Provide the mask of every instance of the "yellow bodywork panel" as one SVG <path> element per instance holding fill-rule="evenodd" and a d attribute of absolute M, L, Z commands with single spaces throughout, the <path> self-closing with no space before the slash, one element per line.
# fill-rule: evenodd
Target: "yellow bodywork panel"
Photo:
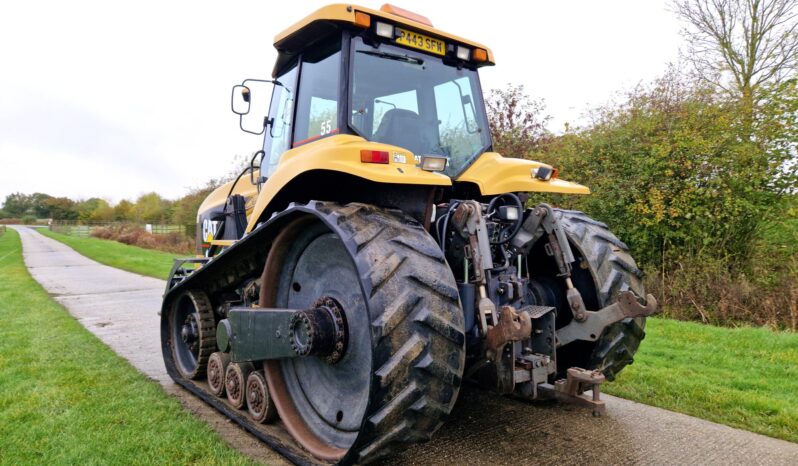
<path fill-rule="evenodd" d="M 315 170 L 324 170 L 344 173 L 379 183 L 412 185 L 451 186 L 453 182 L 447 175 L 425 171 L 417 167 L 412 153 L 400 147 L 368 141 L 361 137 L 350 135 L 335 135 L 287 151 L 282 155 L 277 170 L 263 185 L 251 215 L 248 211 L 247 233 L 253 229 L 261 215 L 275 196 L 293 179 L 303 173 Z M 360 151 L 364 149 L 389 152 L 389 164 L 362 163 Z"/>
<path fill-rule="evenodd" d="M 573 194 L 590 194 L 590 190 L 586 186 L 558 179 L 543 181 L 532 177 L 531 172 L 534 168 L 547 165 L 542 163 L 528 160 L 512 158 L 506 158 L 495 152 L 488 152 L 483 154 L 462 174 L 455 180 L 459 182 L 472 182 L 478 186 L 482 195 L 486 196 L 512 192 L 543 192 Z"/>
<path fill-rule="evenodd" d="M 361 137 L 350 135 L 335 135 L 285 152 L 281 158 L 277 170 L 263 185 L 259 194 L 246 173 L 235 187 L 232 193 L 242 195 L 247 199 L 246 208 L 248 221 L 247 232 L 251 231 L 276 195 L 294 178 L 304 173 L 315 170 L 335 171 L 363 178 L 377 183 L 434 186 L 447 187 L 452 186 L 452 180 L 446 175 L 423 170 L 417 167 L 414 154 L 400 147 L 368 141 Z M 483 154 L 462 174 L 454 181 L 475 183 L 483 196 L 495 195 L 510 192 L 543 192 L 573 194 L 589 194 L 590 190 L 585 186 L 558 179 L 543 181 L 533 178 L 531 172 L 534 168 L 547 165 L 535 161 L 502 157 L 499 153 L 489 152 Z M 214 190 L 204 201 L 200 207 L 199 212 L 223 205 L 232 185 L 231 181 Z M 360 159 L 360 153 L 363 149 L 389 152 L 389 164 L 363 163 Z M 260 175 L 256 170 L 255 179 Z"/>
<path fill-rule="evenodd" d="M 243 196 L 247 199 L 246 208 L 248 217 L 254 205 L 254 202 L 258 194 L 256 185 L 251 184 L 251 179 L 257 179 L 259 176 L 259 170 L 256 170 L 252 178 L 250 178 L 249 173 L 244 174 L 233 190 L 232 194 L 238 194 Z M 198 213 L 204 212 L 214 207 L 224 205 L 228 196 L 231 187 L 235 180 L 232 180 L 220 186 L 210 193 L 204 200 L 198 209 Z"/>
<path fill-rule="evenodd" d="M 349 4 L 334 4 L 323 7 L 276 35 L 274 41 L 275 47 L 279 47 L 281 42 L 302 29 L 317 21 L 331 21 L 348 23 L 355 26 L 355 14 L 359 12 L 368 14 L 371 18 L 371 23 L 380 18 L 386 19 L 395 24 L 407 26 L 420 32 L 474 47 L 486 50 L 487 54 L 486 64 L 495 64 L 492 51 L 483 45 L 445 32 L 427 25 L 398 15 Z"/>

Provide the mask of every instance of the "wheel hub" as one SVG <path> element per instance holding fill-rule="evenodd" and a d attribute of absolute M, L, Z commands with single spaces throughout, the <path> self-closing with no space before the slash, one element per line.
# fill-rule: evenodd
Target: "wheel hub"
<path fill-rule="evenodd" d="M 185 343 L 193 348 L 193 347 L 199 338 L 199 333 L 195 315 L 191 313 L 186 319 L 181 329 L 181 338 L 183 341 Z"/>
<path fill-rule="evenodd" d="M 289 326 L 292 349 L 300 356 L 316 355 L 323 358 L 329 364 L 335 364 L 344 356 L 348 334 L 343 310 L 338 302 L 330 297 L 322 297 L 315 302 L 312 309 L 298 312 L 291 319 Z"/>

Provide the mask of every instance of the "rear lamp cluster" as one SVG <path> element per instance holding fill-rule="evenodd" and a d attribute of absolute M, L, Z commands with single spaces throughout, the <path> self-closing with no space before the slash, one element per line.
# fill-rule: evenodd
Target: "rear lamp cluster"
<path fill-rule="evenodd" d="M 448 47 L 449 53 L 452 53 L 458 59 L 463 61 L 484 62 L 488 61 L 488 55 L 486 49 L 476 48 L 472 49 L 466 46 L 450 44 Z"/>
<path fill-rule="evenodd" d="M 476 48 L 472 49 L 466 46 L 449 44 L 449 53 L 453 52 L 457 59 L 464 61 L 485 62 L 489 59 L 486 49 Z M 374 24 L 374 32 L 377 36 L 392 40 L 398 37 L 396 27 L 392 24 L 377 20 Z M 355 23 L 359 26 L 366 28 L 371 27 L 371 17 L 364 13 L 356 12 Z"/>
<path fill-rule="evenodd" d="M 448 160 L 446 157 L 425 155 L 421 157 L 420 164 L 420 168 L 426 171 L 439 172 L 445 170 Z M 362 163 L 389 164 L 390 159 L 390 155 L 388 151 L 384 151 L 364 149 L 360 151 L 360 159 Z"/>

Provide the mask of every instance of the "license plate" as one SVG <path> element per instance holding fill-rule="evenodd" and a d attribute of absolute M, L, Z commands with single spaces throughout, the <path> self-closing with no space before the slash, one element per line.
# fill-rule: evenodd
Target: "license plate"
<path fill-rule="evenodd" d="M 400 28 L 396 28 L 400 36 L 396 39 L 396 43 L 424 51 L 440 55 L 445 55 L 445 44 L 443 41 L 426 36 L 415 32 L 404 30 Z"/>

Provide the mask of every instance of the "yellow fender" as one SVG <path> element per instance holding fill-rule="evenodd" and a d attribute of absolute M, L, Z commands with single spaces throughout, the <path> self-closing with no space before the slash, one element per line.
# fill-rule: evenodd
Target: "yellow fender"
<path fill-rule="evenodd" d="M 476 184 L 483 196 L 495 195 L 510 192 L 542 192 L 572 194 L 590 194 L 589 188 L 579 184 L 557 179 L 546 181 L 538 180 L 532 176 L 532 169 L 543 166 L 551 167 L 543 163 L 524 159 L 506 158 L 495 152 L 488 152 L 483 154 L 462 174 L 457 178 L 455 182 L 470 182 Z"/>
<path fill-rule="evenodd" d="M 452 185 L 452 180 L 446 175 L 423 170 L 418 167 L 412 153 L 400 147 L 368 141 L 358 136 L 350 135 L 335 135 L 286 151 L 281 158 L 278 169 L 263 185 L 259 194 L 247 175 L 235 186 L 234 193 L 243 195 L 247 200 L 248 232 L 252 230 L 277 194 L 296 177 L 311 171 L 324 170 L 348 174 L 378 183 L 448 187 Z M 479 157 L 455 182 L 470 182 L 478 187 L 481 195 L 488 196 L 511 192 L 544 192 L 574 194 L 589 194 L 590 190 L 585 186 L 558 179 L 547 181 L 538 180 L 532 176 L 532 170 L 546 164 L 523 159 L 505 158 L 494 152 L 488 152 Z M 199 212 L 224 203 L 232 181 L 216 189 L 201 205 Z M 362 163 L 360 153 L 363 149 L 389 152 L 389 164 Z"/>
<path fill-rule="evenodd" d="M 287 151 L 282 155 L 277 171 L 264 183 L 249 219 L 247 232 L 251 231 L 276 195 L 295 177 L 313 170 L 325 170 L 345 173 L 379 183 L 451 187 L 452 181 L 448 176 L 423 170 L 417 167 L 412 153 L 400 147 L 368 141 L 361 137 L 352 135 L 335 135 Z M 361 163 L 361 152 L 363 149 L 389 152 L 389 164 Z"/>

